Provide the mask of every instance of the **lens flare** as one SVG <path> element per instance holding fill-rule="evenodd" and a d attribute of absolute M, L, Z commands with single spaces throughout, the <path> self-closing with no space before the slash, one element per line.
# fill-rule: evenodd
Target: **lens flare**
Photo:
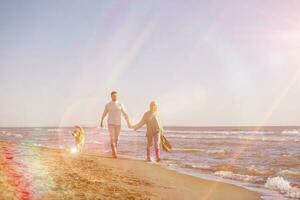
<path fill-rule="evenodd" d="M 72 154 L 76 154 L 78 151 L 76 147 L 72 147 L 70 150 L 71 155 Z"/>

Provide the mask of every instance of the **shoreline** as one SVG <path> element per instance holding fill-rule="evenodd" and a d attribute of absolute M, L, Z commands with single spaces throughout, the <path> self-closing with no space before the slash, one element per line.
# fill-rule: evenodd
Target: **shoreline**
<path fill-rule="evenodd" d="M 259 194 L 244 188 L 230 184 L 200 178 L 178 172 L 153 163 L 121 157 L 117 159 L 113 159 L 103 154 L 87 153 L 72 155 L 66 150 L 43 147 L 35 147 L 0 141 L 0 160 L 1 164 L 0 177 L 0 189 L 5 192 L 0 194 L 0 198 L 11 197 L 14 199 L 19 199 L 24 196 L 28 199 L 54 199 L 144 199 L 234 199 L 261 199 Z"/>

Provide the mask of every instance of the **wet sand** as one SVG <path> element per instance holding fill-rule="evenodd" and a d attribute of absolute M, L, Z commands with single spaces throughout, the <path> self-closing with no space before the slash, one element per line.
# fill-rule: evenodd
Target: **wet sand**
<path fill-rule="evenodd" d="M 205 180 L 182 174 L 167 169 L 157 164 L 123 158 L 115 159 L 102 155 L 94 153 L 72 154 L 65 150 L 60 150 L 41 147 L 22 146 L 11 143 L 0 142 L 0 199 L 168 199 L 172 200 L 193 199 L 213 200 L 224 199 L 239 200 L 237 199 L 250 200 L 260 199 L 260 195 L 256 193 L 233 185 L 212 181 Z"/>

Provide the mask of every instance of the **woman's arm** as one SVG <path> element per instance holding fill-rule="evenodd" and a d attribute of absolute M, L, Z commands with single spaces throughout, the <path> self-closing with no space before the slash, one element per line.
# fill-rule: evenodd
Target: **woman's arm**
<path fill-rule="evenodd" d="M 138 124 L 132 126 L 132 127 L 135 131 L 139 129 L 146 123 L 145 118 L 145 116 L 143 116 L 141 120 Z"/>

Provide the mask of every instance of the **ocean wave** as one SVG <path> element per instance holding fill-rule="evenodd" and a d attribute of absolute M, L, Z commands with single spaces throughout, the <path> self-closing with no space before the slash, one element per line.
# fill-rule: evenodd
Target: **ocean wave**
<path fill-rule="evenodd" d="M 277 174 L 282 175 L 293 176 L 294 177 L 295 176 L 300 177 L 300 171 L 295 169 L 285 169 L 287 170 L 282 170 Z"/>
<path fill-rule="evenodd" d="M 5 131 L 1 131 L 0 133 L 3 135 L 8 136 L 10 136 L 18 138 L 23 138 L 23 135 L 15 133 L 15 134 Z"/>
<path fill-rule="evenodd" d="M 47 132 L 59 132 L 63 130 L 59 128 L 53 128 L 51 129 L 47 129 Z"/>
<path fill-rule="evenodd" d="M 240 174 L 236 174 L 231 171 L 217 171 L 213 174 L 220 177 L 225 178 L 236 180 L 248 182 L 254 183 L 264 180 L 261 177 L 257 176 L 244 175 Z"/>
<path fill-rule="evenodd" d="M 229 135 L 246 134 L 264 135 L 265 134 L 273 134 L 276 132 L 270 131 L 254 131 L 256 130 L 250 131 L 211 131 L 207 130 L 197 131 L 191 131 L 173 130 L 166 130 L 163 132 L 168 133 L 185 134 L 212 134 Z"/>
<path fill-rule="evenodd" d="M 170 138 L 187 139 L 231 139 L 234 137 L 229 137 L 225 135 L 190 135 L 174 134 L 166 134 L 165 133 L 166 137 Z"/>
<path fill-rule="evenodd" d="M 299 136 L 300 136 L 300 131 L 297 129 L 294 129 L 290 130 L 283 130 L 281 133 L 284 135 Z"/>
<path fill-rule="evenodd" d="M 213 172 L 222 171 L 234 171 L 238 169 L 238 166 L 232 164 L 228 164 L 224 163 L 223 164 L 219 164 L 215 165 L 212 166 L 212 170 Z"/>
<path fill-rule="evenodd" d="M 228 151 L 224 149 L 219 149 L 215 150 L 207 150 L 206 153 L 211 154 L 230 154 L 230 151 Z"/>
<path fill-rule="evenodd" d="M 104 144 L 104 142 L 102 141 L 87 141 L 87 143 L 98 144 Z"/>
<path fill-rule="evenodd" d="M 204 149 L 196 148 L 173 148 L 172 151 L 183 152 L 201 152 L 206 151 Z"/>
<path fill-rule="evenodd" d="M 31 146 L 40 147 L 49 147 L 49 146 L 42 144 L 38 143 L 35 143 L 31 144 Z"/>
<path fill-rule="evenodd" d="M 174 166 L 179 166 L 185 168 L 197 169 L 206 170 L 212 171 L 212 170 L 211 166 L 207 165 L 196 164 L 192 164 L 176 163 L 169 163 L 169 165 Z"/>
<path fill-rule="evenodd" d="M 224 139 L 237 140 L 256 141 L 275 142 L 295 141 L 297 141 L 297 139 L 296 138 L 277 136 L 266 136 L 256 135 L 249 136 L 251 135 L 233 135 L 235 136 L 229 135 L 231 136 L 225 135 L 190 135 L 172 134 L 166 134 L 166 138 L 167 137 L 171 139 L 173 138 L 176 139 L 206 139 L 211 140 Z"/>
<path fill-rule="evenodd" d="M 208 165 L 194 165 L 196 164 L 190 166 L 195 169 L 209 170 L 212 168 Z"/>
<path fill-rule="evenodd" d="M 254 166 L 248 166 L 250 167 L 246 167 L 247 173 L 248 174 L 252 176 L 252 175 L 255 176 L 270 175 L 274 174 L 275 172 L 271 169 L 265 169 Z"/>
<path fill-rule="evenodd" d="M 279 176 L 280 177 L 269 177 L 266 182 L 265 185 L 265 187 L 269 189 L 278 191 L 283 194 L 287 197 L 300 199 L 300 188 L 295 187 L 291 186 L 289 181 L 285 180 L 284 178 Z"/>
<path fill-rule="evenodd" d="M 226 155 L 231 153 L 230 151 L 223 149 L 218 149 L 208 150 L 200 148 L 173 148 L 172 151 L 181 152 L 204 152 L 208 154 L 219 154 Z"/>
<path fill-rule="evenodd" d="M 43 147 L 52 148 L 56 149 L 56 147 L 51 147 L 53 146 L 38 143 L 28 142 L 21 142 L 20 144 L 25 146 L 34 147 Z M 59 146 L 58 148 L 60 148 Z"/>

